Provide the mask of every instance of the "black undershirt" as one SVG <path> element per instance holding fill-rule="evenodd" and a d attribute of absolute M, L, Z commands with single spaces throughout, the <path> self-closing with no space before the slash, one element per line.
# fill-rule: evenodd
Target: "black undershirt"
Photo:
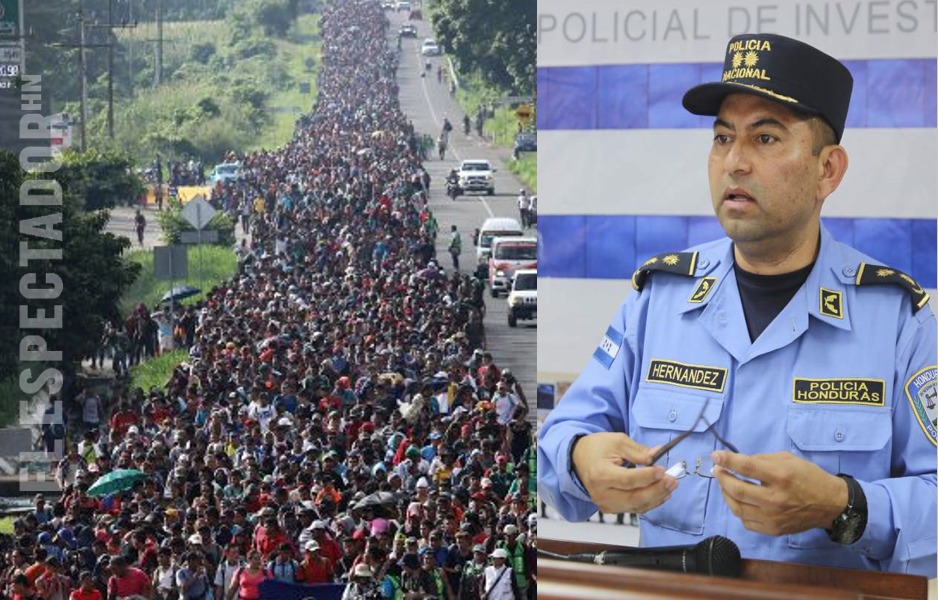
<path fill-rule="evenodd" d="M 734 262 L 734 270 L 749 334 L 751 341 L 755 341 L 787 304 L 806 280 L 814 266 L 814 263 L 793 272 L 776 275 L 761 275 L 748 272 L 742 269 L 738 264 Z"/>

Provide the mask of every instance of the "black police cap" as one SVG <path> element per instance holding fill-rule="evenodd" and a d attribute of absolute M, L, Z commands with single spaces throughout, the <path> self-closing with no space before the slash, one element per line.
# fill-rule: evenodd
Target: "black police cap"
<path fill-rule="evenodd" d="M 745 34 L 733 37 L 728 44 L 721 81 L 701 84 L 687 91 L 683 98 L 683 106 L 692 114 L 717 116 L 724 97 L 734 93 L 748 93 L 772 100 L 798 111 L 820 116 L 831 126 L 839 143 L 843 133 L 854 80 L 849 71 L 842 63 L 817 49 L 798 40 L 774 34 Z"/>

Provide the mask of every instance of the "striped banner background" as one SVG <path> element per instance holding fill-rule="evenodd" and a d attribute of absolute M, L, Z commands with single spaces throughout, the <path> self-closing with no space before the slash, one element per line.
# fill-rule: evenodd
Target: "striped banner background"
<path fill-rule="evenodd" d="M 936 287 L 936 215 L 938 211 L 938 169 L 936 85 L 936 13 L 934 5 L 921 1 L 796 2 L 781 4 L 720 0 L 675 0 L 670 2 L 595 0 L 575 3 L 559 0 L 538 0 L 539 255 L 539 311 L 538 362 L 539 382 L 571 380 L 591 356 L 615 310 L 629 292 L 628 276 L 648 257 L 724 236 L 712 213 L 706 169 L 713 118 L 690 115 L 680 104 L 684 92 L 698 83 L 719 80 L 726 41 L 734 34 L 757 31 L 795 36 L 843 60 L 856 80 L 843 141 L 851 163 L 841 187 L 825 203 L 822 219 L 835 238 L 910 274 L 932 292 Z"/>

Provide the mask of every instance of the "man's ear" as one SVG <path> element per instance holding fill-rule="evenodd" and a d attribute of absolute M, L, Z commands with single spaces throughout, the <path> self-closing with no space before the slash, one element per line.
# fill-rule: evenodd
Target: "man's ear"
<path fill-rule="evenodd" d="M 819 165 L 819 178 L 817 186 L 817 200 L 822 201 L 837 189 L 848 167 L 849 160 L 845 148 L 839 145 L 831 145 L 823 148 L 820 152 L 818 157 Z"/>

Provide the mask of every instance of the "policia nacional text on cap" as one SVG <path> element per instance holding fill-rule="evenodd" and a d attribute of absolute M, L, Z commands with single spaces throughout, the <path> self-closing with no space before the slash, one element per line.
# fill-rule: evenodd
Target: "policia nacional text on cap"
<path fill-rule="evenodd" d="M 736 36 L 727 44 L 721 81 L 695 86 L 684 95 L 683 104 L 691 113 L 716 116 L 708 166 L 713 207 L 727 238 L 648 258 L 632 276 L 633 289 L 606 330 L 590 361 L 538 432 L 538 493 L 567 520 L 584 520 L 596 511 L 640 513 L 641 543 L 648 546 L 687 546 L 713 535 L 724 535 L 738 544 L 743 557 L 936 575 L 936 467 L 938 378 L 935 317 L 927 303 L 928 295 L 913 278 L 833 239 L 819 219 L 824 200 L 838 188 L 849 162 L 841 141 L 854 82 L 846 66 L 803 42 L 778 35 L 755 34 Z"/>

